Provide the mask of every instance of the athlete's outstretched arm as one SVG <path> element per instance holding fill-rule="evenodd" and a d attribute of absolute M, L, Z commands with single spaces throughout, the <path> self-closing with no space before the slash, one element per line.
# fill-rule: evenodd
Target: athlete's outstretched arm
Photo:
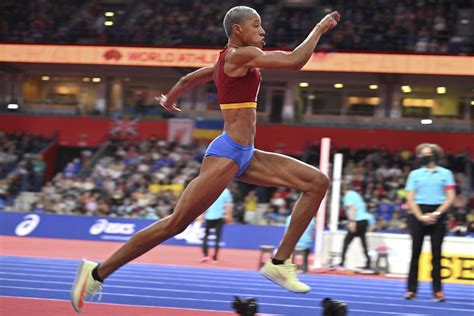
<path fill-rule="evenodd" d="M 163 95 L 154 98 L 167 110 L 171 112 L 180 112 L 181 110 L 176 107 L 175 101 L 181 96 L 196 86 L 212 80 L 213 75 L 215 66 L 210 66 L 201 68 L 182 77 L 170 90 L 167 95 Z"/>
<path fill-rule="evenodd" d="M 240 66 L 244 66 L 268 69 L 300 70 L 308 61 L 311 57 L 318 42 L 321 36 L 328 31 L 336 26 L 340 19 L 340 16 L 337 10 L 325 16 L 315 27 L 303 42 L 291 52 L 277 51 L 273 51 L 265 52 L 258 48 L 249 46 L 241 48 L 235 52 L 235 59 L 231 62 Z"/>

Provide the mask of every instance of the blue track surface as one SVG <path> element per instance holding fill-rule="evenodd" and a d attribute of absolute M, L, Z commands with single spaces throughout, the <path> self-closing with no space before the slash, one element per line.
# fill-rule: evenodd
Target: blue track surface
<path fill-rule="evenodd" d="M 448 303 L 436 303 L 431 301 L 431 289 L 428 283 L 421 283 L 417 301 L 406 301 L 401 299 L 405 290 L 405 282 L 398 280 L 385 280 L 339 276 L 317 275 L 304 275 L 300 277 L 313 288 L 312 292 L 303 295 L 293 294 L 283 290 L 263 278 L 255 271 L 249 271 L 138 264 L 129 264 L 118 271 L 107 280 L 102 299 L 105 303 L 228 311 L 231 311 L 230 303 L 234 295 L 242 297 L 256 297 L 259 305 L 259 313 L 305 316 L 304 315 L 321 315 L 320 301 L 325 297 L 330 297 L 347 302 L 349 306 L 349 315 L 448 315 L 453 316 L 474 315 L 474 286 L 445 284 L 444 288 Z M 78 261 L 29 257 L 0 256 L 0 296 L 43 298 L 69 300 L 69 291 L 74 278 Z"/>

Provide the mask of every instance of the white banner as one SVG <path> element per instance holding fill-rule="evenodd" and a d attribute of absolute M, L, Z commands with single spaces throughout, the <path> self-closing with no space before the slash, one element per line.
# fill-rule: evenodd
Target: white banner
<path fill-rule="evenodd" d="M 171 142 L 175 141 L 182 145 L 188 145 L 192 143 L 193 137 L 194 121 L 191 119 L 168 119 L 168 142 Z"/>

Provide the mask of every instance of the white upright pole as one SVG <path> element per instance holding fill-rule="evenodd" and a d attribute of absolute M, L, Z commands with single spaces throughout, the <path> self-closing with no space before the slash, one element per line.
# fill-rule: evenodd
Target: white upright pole
<path fill-rule="evenodd" d="M 323 246 L 323 235 L 325 223 L 326 202 L 326 198 L 327 194 L 325 194 L 318 211 L 316 218 L 315 249 L 315 254 L 312 269 L 322 268 L 322 259 L 321 261 Z M 329 166 L 330 144 L 330 138 L 323 138 L 321 142 L 320 159 L 320 165 L 319 167 L 322 172 L 327 175 L 329 174 Z"/>
<path fill-rule="evenodd" d="M 331 200 L 330 219 L 330 223 L 329 228 L 330 232 L 335 232 L 337 231 L 339 215 L 340 203 L 340 194 L 341 182 L 342 170 L 343 156 L 341 153 L 337 153 L 334 155 L 333 166 L 333 172 L 332 189 Z"/>

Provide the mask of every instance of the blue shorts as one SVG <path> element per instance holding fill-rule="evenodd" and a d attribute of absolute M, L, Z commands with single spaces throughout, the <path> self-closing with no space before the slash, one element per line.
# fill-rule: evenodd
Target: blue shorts
<path fill-rule="evenodd" d="M 210 144 L 207 149 L 205 153 L 205 157 L 210 156 L 221 157 L 225 157 L 233 160 L 238 164 L 239 169 L 235 177 L 238 177 L 242 175 L 248 167 L 252 159 L 254 152 L 254 146 L 244 146 L 237 143 L 224 132 L 214 139 Z"/>

